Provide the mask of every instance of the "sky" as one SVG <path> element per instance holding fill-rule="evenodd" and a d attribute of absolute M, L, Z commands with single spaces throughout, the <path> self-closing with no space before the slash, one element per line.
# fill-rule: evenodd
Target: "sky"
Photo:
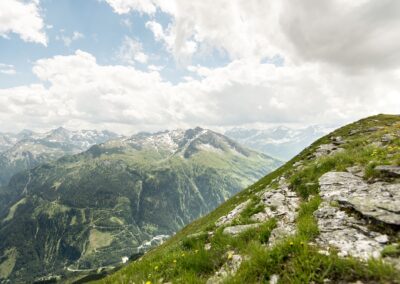
<path fill-rule="evenodd" d="M 312 0 L 204 0 L 198 1 L 176 0 L 0 0 L 0 130 L 13 132 L 25 129 L 42 131 L 61 126 L 72 129 L 106 129 L 122 133 L 202 126 L 211 128 L 250 127 L 266 125 L 290 125 L 303 126 L 319 124 L 339 125 L 378 113 L 400 113 L 400 0 L 332 0 L 328 1 Z"/>

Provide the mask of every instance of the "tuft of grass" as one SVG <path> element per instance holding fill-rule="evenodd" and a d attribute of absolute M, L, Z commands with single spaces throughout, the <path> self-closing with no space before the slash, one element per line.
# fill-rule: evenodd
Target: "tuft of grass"
<path fill-rule="evenodd" d="M 318 209 L 321 202 L 321 199 L 318 195 L 309 201 L 301 204 L 297 221 L 297 227 L 299 236 L 300 236 L 306 240 L 311 240 L 316 237 L 319 233 L 318 225 L 313 215 L 313 212 Z"/>
<path fill-rule="evenodd" d="M 385 256 L 392 257 L 400 257 L 400 244 L 393 244 L 391 245 L 387 245 L 383 250 L 381 254 L 384 258 Z"/>

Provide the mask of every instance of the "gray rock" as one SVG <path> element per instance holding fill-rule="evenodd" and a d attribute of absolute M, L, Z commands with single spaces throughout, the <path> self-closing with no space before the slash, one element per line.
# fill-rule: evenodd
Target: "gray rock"
<path fill-rule="evenodd" d="M 380 166 L 376 166 L 374 169 L 384 175 L 390 177 L 400 177 L 400 168 L 399 166 L 381 165 Z"/>
<path fill-rule="evenodd" d="M 363 179 L 347 172 L 328 172 L 319 178 L 320 188 L 320 195 L 324 200 L 314 215 L 317 220 L 320 234 L 315 241 L 324 248 L 328 248 L 332 246 L 337 248 L 340 256 L 352 256 L 364 259 L 372 257 L 380 257 L 380 254 L 385 245 L 390 241 L 387 235 L 372 230 L 369 226 L 369 220 L 372 219 L 379 221 L 382 225 L 396 226 L 400 225 L 400 184 L 391 184 L 382 182 L 378 182 L 371 184 L 366 183 Z M 342 207 L 351 208 L 359 213 L 362 218 L 355 218 L 340 208 L 331 206 L 331 201 L 335 201 Z"/>
<path fill-rule="evenodd" d="M 365 175 L 364 168 L 360 166 L 351 166 L 353 167 L 349 167 L 345 170 L 347 170 L 347 172 L 351 173 L 356 176 L 360 177 L 364 177 Z"/>
<path fill-rule="evenodd" d="M 243 260 L 243 258 L 241 255 L 237 254 L 236 255 L 234 251 L 229 251 L 224 255 L 227 259 L 226 263 L 211 277 L 207 280 L 206 284 L 214 284 L 223 283 L 226 278 L 235 274 L 239 268 Z"/>
<path fill-rule="evenodd" d="M 337 146 L 345 144 L 345 142 L 341 136 L 336 136 L 338 137 L 331 137 L 332 144 L 336 145 Z"/>
<path fill-rule="evenodd" d="M 377 127 L 371 127 L 365 130 L 367 132 L 375 132 L 384 128 L 385 127 L 379 126 L 375 126 Z"/>
<path fill-rule="evenodd" d="M 384 134 L 381 139 L 381 142 L 388 143 L 389 143 L 394 140 L 394 137 L 392 135 L 388 134 Z"/>
<path fill-rule="evenodd" d="M 379 182 L 368 184 L 362 179 L 350 173 L 342 172 L 329 172 L 320 177 L 320 193 L 322 198 L 331 201 L 336 201 L 343 206 L 352 208 L 366 218 L 371 218 L 388 225 L 400 225 L 400 184 L 392 184 L 383 182 Z"/>
<path fill-rule="evenodd" d="M 302 166 L 303 164 L 303 162 L 299 161 L 295 163 L 294 162 L 293 167 L 295 167 L 296 168 Z"/>
<path fill-rule="evenodd" d="M 367 222 L 361 222 L 350 216 L 338 208 L 330 206 L 328 202 L 323 202 L 318 210 L 314 214 L 317 220 L 320 233 L 316 240 L 317 244 L 325 248 L 335 247 L 339 250 L 338 255 L 343 257 L 348 256 L 358 257 L 365 260 L 371 257 L 377 258 L 381 255 L 384 245 L 374 238 L 383 239 L 385 235 L 377 234 L 375 238 L 368 233 Z"/>
<path fill-rule="evenodd" d="M 254 223 L 256 224 L 252 224 L 240 225 L 232 226 L 224 228 L 223 233 L 223 234 L 232 235 L 234 236 L 246 231 L 250 229 L 259 227 L 262 224 L 260 223 Z"/>
<path fill-rule="evenodd" d="M 250 199 L 242 203 L 237 206 L 231 211 L 226 215 L 221 217 L 217 220 L 216 225 L 217 227 L 231 223 L 235 218 L 239 216 L 241 212 L 245 209 L 250 202 Z"/>
<path fill-rule="evenodd" d="M 350 129 L 349 135 L 351 136 L 356 134 L 360 132 L 360 130 L 358 129 L 352 129 L 351 131 Z"/>
<path fill-rule="evenodd" d="M 344 151 L 344 149 L 337 146 L 338 145 L 330 144 L 321 144 L 316 150 L 314 154 L 315 157 L 321 157 L 329 155 L 333 155 L 340 152 Z"/>
<path fill-rule="evenodd" d="M 279 241 L 284 239 L 289 236 L 294 235 L 296 232 L 296 227 L 294 223 L 279 222 L 277 227 L 274 229 L 272 231 L 268 242 L 268 246 L 272 247 L 273 246 Z"/>

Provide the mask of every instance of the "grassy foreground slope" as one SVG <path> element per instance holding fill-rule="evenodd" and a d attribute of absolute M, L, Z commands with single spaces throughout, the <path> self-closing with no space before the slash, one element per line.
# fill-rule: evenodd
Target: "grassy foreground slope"
<path fill-rule="evenodd" d="M 379 256 L 365 260 L 350 256 L 340 256 L 338 248 L 330 247 L 328 253 L 317 244 L 316 240 L 321 233 L 314 213 L 324 201 L 320 196 L 319 178 L 330 171 L 344 172 L 355 166 L 363 170 L 363 180 L 370 184 L 382 179 L 389 185 L 399 186 L 399 178 L 395 176 L 388 178 L 375 168 L 379 165 L 400 166 L 400 115 L 377 115 L 347 125 L 320 139 L 283 166 L 233 197 L 209 214 L 188 225 L 165 243 L 149 252 L 142 258 L 101 281 L 101 283 L 264 283 L 274 282 L 285 283 L 329 283 L 362 281 L 364 283 L 400 283 L 400 274 L 398 268 L 400 253 L 399 224 L 389 225 L 368 220 L 368 229 L 374 234 L 384 233 L 389 240 Z M 259 200 L 262 192 L 279 190 L 280 180 L 287 181 L 289 190 L 294 193 L 300 201 L 296 210 L 295 232 L 271 244 L 271 236 L 281 220 L 277 218 L 269 218 L 256 225 L 235 235 L 223 233 L 228 226 L 255 223 L 253 216 L 266 210 L 265 205 Z M 241 204 L 247 205 L 230 223 L 220 224 L 221 217 L 226 215 Z M 337 141 L 341 151 L 333 150 L 321 151 L 321 145 L 332 145 L 332 141 Z M 362 218 L 349 209 L 340 208 L 355 218 Z M 397 212 L 400 208 L 395 208 L 392 212 Z M 338 204 L 329 204 L 334 208 Z M 271 207 L 272 211 L 280 209 Z"/>

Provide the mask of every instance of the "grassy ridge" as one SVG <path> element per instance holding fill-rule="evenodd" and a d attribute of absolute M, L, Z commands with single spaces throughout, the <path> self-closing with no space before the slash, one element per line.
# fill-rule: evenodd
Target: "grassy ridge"
<path fill-rule="evenodd" d="M 362 281 L 382 283 L 400 283 L 400 274 L 393 267 L 378 260 L 363 262 L 353 258 L 339 258 L 334 250 L 328 255 L 318 253 L 319 248 L 309 243 L 320 233 L 312 213 L 318 208 L 320 201 L 318 194 L 318 180 L 321 175 L 332 170 L 344 171 L 349 166 L 357 165 L 365 167 L 367 180 L 375 177 L 379 174 L 373 170 L 374 166 L 380 164 L 400 165 L 400 140 L 397 135 L 385 148 L 373 143 L 379 141 L 383 135 L 400 132 L 400 117 L 391 115 L 379 115 L 364 119 L 341 128 L 317 141 L 279 169 L 268 175 L 230 199 L 208 215 L 190 224 L 161 246 L 151 251 L 142 258 L 103 280 L 100 283 L 156 283 L 160 281 L 176 283 L 205 283 L 229 258 L 229 250 L 247 256 L 235 276 L 226 279 L 225 283 L 267 283 L 273 274 L 279 275 L 281 283 L 321 283 L 326 279 L 333 281 Z M 215 229 L 215 221 L 241 203 L 254 197 L 256 193 L 268 187 L 275 188 L 274 179 L 283 175 L 289 181 L 291 187 L 303 200 L 298 214 L 296 235 L 287 238 L 271 248 L 264 246 L 276 220 L 269 220 L 259 228 L 246 231 L 236 238 L 222 236 L 222 228 Z M 329 143 L 331 137 L 341 136 L 346 139 L 343 152 L 318 159 L 309 158 L 319 145 Z M 246 209 L 238 219 L 238 223 L 247 222 L 250 215 L 258 211 L 257 202 L 250 202 L 251 206 Z M 297 171 L 292 165 L 301 161 L 304 166 Z M 207 251 L 203 247 L 206 242 L 211 242 L 211 249 Z M 399 252 L 395 248 L 388 248 L 387 252 L 395 254 Z M 201 233 L 194 240 L 187 237 L 195 233 Z M 215 230 L 212 238 L 207 232 Z M 352 129 L 354 134 L 348 135 Z"/>

